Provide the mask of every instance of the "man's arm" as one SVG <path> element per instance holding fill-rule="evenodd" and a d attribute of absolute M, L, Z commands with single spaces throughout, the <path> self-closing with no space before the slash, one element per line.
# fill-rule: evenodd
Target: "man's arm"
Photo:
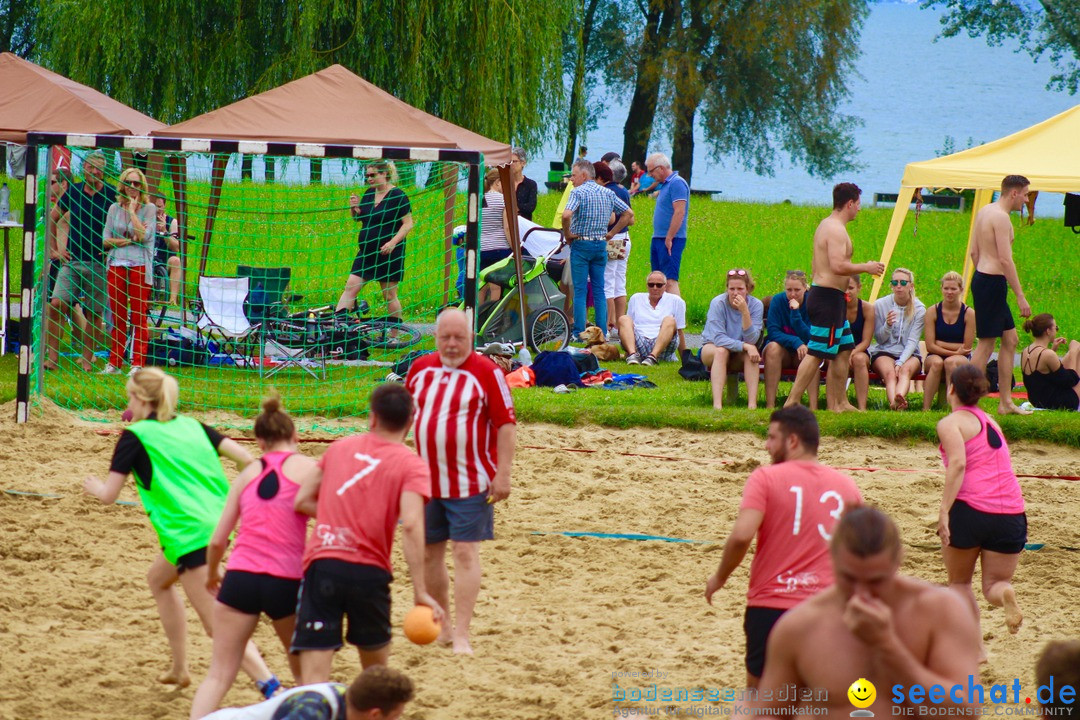
<path fill-rule="evenodd" d="M 432 610 L 436 622 L 441 622 L 444 616 L 444 611 L 438 603 L 426 590 L 424 567 L 425 539 L 424 520 L 424 497 L 417 492 L 405 490 L 401 492 L 399 509 L 402 528 L 402 549 L 414 588 L 414 605 L 428 605 Z"/>
<path fill-rule="evenodd" d="M 921 590 L 915 617 L 924 618 L 930 638 L 925 664 L 915 657 L 898 635 L 889 606 L 879 599 L 869 595 L 857 593 L 849 600 L 843 616 L 845 623 L 851 632 L 869 647 L 873 663 L 880 669 L 881 675 L 908 687 L 918 684 L 929 689 L 936 685 L 948 689 L 952 686 L 966 684 L 969 675 L 978 676 L 979 633 L 973 615 L 960 597 L 948 589 L 927 587 Z M 947 689 L 940 702 L 947 707 L 964 707 L 967 694 L 963 692 L 958 699 L 949 695 Z M 918 632 L 918 628 L 904 627 L 904 633 Z"/>
<path fill-rule="evenodd" d="M 676 200 L 672 202 L 673 211 L 673 215 L 665 236 L 665 244 L 670 254 L 673 240 L 681 227 L 682 223 L 686 216 L 688 202 L 685 200 Z"/>
<path fill-rule="evenodd" d="M 706 599 L 711 605 L 713 594 L 724 587 L 731 574 L 742 562 L 761 524 L 764 514 L 760 509 L 743 508 L 739 512 L 731 532 L 725 543 L 719 566 L 715 573 L 708 578 L 705 594 Z"/>
<path fill-rule="evenodd" d="M 632 210 L 628 208 L 619 215 L 614 226 L 607 232 L 606 236 L 607 240 L 612 238 L 627 227 L 633 224 L 634 218 L 634 214 Z"/>
<path fill-rule="evenodd" d="M 993 225 L 994 239 L 997 254 L 1002 271 L 1014 293 L 1016 298 L 1021 317 L 1026 318 L 1031 317 L 1031 308 L 1024 295 L 1013 258 L 1012 249 L 1013 232 L 1011 223 L 1007 214 L 999 218 L 995 217 Z"/>
<path fill-rule="evenodd" d="M 571 222 L 573 215 L 573 211 L 567 207 L 562 214 L 562 225 L 563 237 L 569 241 L 575 238 L 571 232 Z"/>
<path fill-rule="evenodd" d="M 497 502 L 505 499 L 510 495 L 511 489 L 510 483 L 512 465 L 515 451 L 516 437 L 516 425 L 510 421 L 497 428 L 497 467 L 490 494 L 490 502 Z"/>
<path fill-rule="evenodd" d="M 829 266 L 833 274 L 850 276 L 865 272 L 875 276 L 881 275 L 884 270 L 884 263 L 873 261 L 858 264 L 852 263 L 847 256 L 848 250 L 848 239 L 837 233 L 830 233 L 827 238 L 827 253 Z"/>

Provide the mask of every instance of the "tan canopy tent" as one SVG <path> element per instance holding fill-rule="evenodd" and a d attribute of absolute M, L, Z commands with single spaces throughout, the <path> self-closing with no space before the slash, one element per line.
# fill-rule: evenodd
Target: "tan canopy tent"
<path fill-rule="evenodd" d="M 0 53 L 0 140 L 25 145 L 27 131 L 54 132 L 70 132 L 107 135 L 147 135 L 165 125 L 91 88 L 48 70 L 8 52 Z"/>
<path fill-rule="evenodd" d="M 881 259 L 887 266 L 897 242 L 915 190 L 921 188 L 975 189 L 975 196 L 972 208 L 972 229 L 975 215 L 988 203 L 1006 175 L 1019 174 L 1029 178 L 1031 191 L 1063 192 L 1080 192 L 1080 104 L 1040 123 L 997 140 L 950 155 L 925 161 L 910 163 L 906 166 Z M 965 256 L 963 273 L 966 281 L 970 280 L 973 270 L 970 258 L 971 234 L 969 230 L 968 252 Z M 875 279 L 871 295 L 871 301 L 877 298 L 886 276 Z"/>
<path fill-rule="evenodd" d="M 516 218 L 516 198 L 509 177 L 511 147 L 460 127 L 413 107 L 381 89 L 340 65 L 333 66 L 270 90 L 151 133 L 154 137 L 226 139 L 230 140 L 349 145 L 479 151 L 488 166 L 500 166 L 506 198 L 506 212 Z M 216 156 L 212 170 L 210 199 L 204 231 L 200 272 L 204 270 L 226 166 L 226 157 Z M 454 183 L 443 183 L 446 188 L 446 252 L 452 254 L 451 236 Z M 518 269 L 518 281 L 522 283 L 520 240 L 517 236 L 517 222 L 510 221 L 511 241 Z M 450 276 L 444 278 L 445 290 L 450 288 Z"/>

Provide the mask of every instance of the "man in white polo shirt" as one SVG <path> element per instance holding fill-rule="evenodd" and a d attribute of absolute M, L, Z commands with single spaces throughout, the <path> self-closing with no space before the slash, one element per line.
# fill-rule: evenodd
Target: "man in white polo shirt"
<path fill-rule="evenodd" d="M 661 271 L 653 271 L 647 277 L 647 293 L 636 293 L 630 298 L 626 314 L 619 318 L 618 326 L 621 343 L 628 354 L 626 360 L 628 364 L 656 365 L 659 360 L 671 360 L 678 345 L 682 344 L 682 334 L 685 328 L 686 303 L 680 296 L 664 291 L 668 280 Z"/>

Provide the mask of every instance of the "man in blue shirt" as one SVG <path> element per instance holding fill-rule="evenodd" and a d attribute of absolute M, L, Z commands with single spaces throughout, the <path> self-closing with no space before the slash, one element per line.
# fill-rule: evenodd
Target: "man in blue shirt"
<path fill-rule="evenodd" d="M 574 335 L 585 331 L 587 310 L 585 289 L 588 281 L 592 281 L 596 325 L 607 331 L 607 312 L 604 276 L 607 259 L 607 241 L 633 223 L 633 213 L 629 206 L 608 189 L 602 187 L 595 182 L 595 167 L 588 159 L 580 158 L 572 165 L 571 181 L 574 186 L 562 216 L 563 235 L 571 244 L 571 269 L 575 291 L 574 314 Z M 608 229 L 612 215 L 616 216 L 616 222 Z"/>
<path fill-rule="evenodd" d="M 686 244 L 690 189 L 687 182 L 671 169 L 670 160 L 663 153 L 654 153 L 647 158 L 645 171 L 659 183 L 654 219 L 654 228 L 650 252 L 651 256 L 651 269 L 663 272 L 668 279 L 667 292 L 679 295 L 680 291 L 678 280 L 682 254 Z"/>

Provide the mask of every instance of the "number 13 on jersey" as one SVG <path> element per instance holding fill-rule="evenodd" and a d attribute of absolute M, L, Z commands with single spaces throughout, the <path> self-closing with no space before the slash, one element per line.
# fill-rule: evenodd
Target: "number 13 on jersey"
<path fill-rule="evenodd" d="M 804 491 L 801 486 L 793 485 L 788 488 L 795 496 L 794 520 L 792 530 L 792 536 L 798 536 L 801 530 L 804 500 Z M 827 513 L 835 520 L 839 519 L 844 509 L 844 500 L 835 490 L 828 490 L 821 495 L 818 500 L 819 504 L 826 505 L 835 502 L 835 508 Z M 821 523 L 817 523 L 817 529 L 823 539 L 828 543 L 831 539 L 831 534 Z"/>

